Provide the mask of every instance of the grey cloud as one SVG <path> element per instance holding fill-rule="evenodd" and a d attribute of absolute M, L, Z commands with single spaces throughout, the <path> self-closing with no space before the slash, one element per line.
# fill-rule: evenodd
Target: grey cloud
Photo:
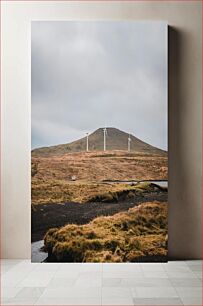
<path fill-rule="evenodd" d="M 163 22 L 76 22 L 69 21 L 65 22 L 46 22 L 32 22 L 32 146 L 36 147 L 68 142 L 83 136 L 86 131 L 93 131 L 97 128 L 105 125 L 117 127 L 131 133 L 149 143 L 161 148 L 167 149 L 167 25 Z"/>

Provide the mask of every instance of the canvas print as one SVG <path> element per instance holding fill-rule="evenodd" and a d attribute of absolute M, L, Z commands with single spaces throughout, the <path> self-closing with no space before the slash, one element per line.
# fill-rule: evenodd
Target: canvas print
<path fill-rule="evenodd" d="M 33 21 L 32 26 L 32 133 L 31 174 L 32 262 L 66 262 L 95 263 L 158 262 L 167 260 L 167 243 L 168 239 L 167 224 L 168 165 L 167 142 L 167 26 L 166 22 L 152 21 Z"/>

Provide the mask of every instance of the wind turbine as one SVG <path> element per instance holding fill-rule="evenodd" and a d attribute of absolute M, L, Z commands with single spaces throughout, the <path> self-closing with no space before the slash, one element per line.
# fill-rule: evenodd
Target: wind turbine
<path fill-rule="evenodd" d="M 89 133 L 86 133 L 86 150 L 88 153 L 89 149 Z"/>
<path fill-rule="evenodd" d="M 106 126 L 103 130 L 104 136 L 104 151 L 106 151 L 106 138 L 107 134 L 107 130 Z"/>
<path fill-rule="evenodd" d="M 129 153 L 131 148 L 130 147 L 131 141 L 131 137 L 129 133 L 128 142 L 128 151 Z"/>

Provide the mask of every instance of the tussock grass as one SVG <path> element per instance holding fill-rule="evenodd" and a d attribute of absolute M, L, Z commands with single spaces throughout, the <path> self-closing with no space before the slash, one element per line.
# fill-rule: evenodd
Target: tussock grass
<path fill-rule="evenodd" d="M 60 180 L 53 180 L 51 181 L 38 183 L 33 181 L 32 184 L 32 204 L 58 203 L 71 202 L 77 202 L 81 203 L 90 202 L 97 202 L 114 203 L 120 201 L 129 201 L 133 200 L 137 196 L 141 196 L 148 192 L 154 192 L 158 190 L 167 191 L 167 189 L 159 187 L 153 184 L 149 183 L 140 183 L 131 187 L 127 184 L 120 183 L 114 184 L 106 184 L 90 182 L 73 182 L 73 183 Z"/>
<path fill-rule="evenodd" d="M 46 234 L 44 239 L 45 247 L 49 253 L 58 261 L 71 262 L 133 262 L 138 261 L 142 258 L 147 257 L 158 257 L 167 255 L 167 204 L 158 202 L 147 202 L 130 209 L 126 212 L 122 212 L 108 217 L 98 217 L 88 224 L 84 225 L 80 225 L 70 224 L 58 229 L 57 228 L 51 229 Z"/>
<path fill-rule="evenodd" d="M 62 203 L 70 201 L 82 203 L 89 200 L 94 197 L 102 195 L 106 193 L 109 200 L 113 195 L 113 201 L 116 201 L 115 192 L 129 188 L 126 184 L 108 185 L 100 184 L 106 180 L 116 180 L 120 181 L 131 180 L 160 180 L 167 179 L 168 174 L 167 159 L 166 155 L 159 155 L 135 152 L 130 153 L 123 151 L 109 151 L 105 152 L 101 151 L 88 152 L 68 153 L 61 156 L 43 157 L 36 157 L 32 152 L 32 204 L 57 203 Z M 71 177 L 76 177 L 76 180 L 73 182 Z M 109 194 L 110 190 L 113 194 Z"/>
<path fill-rule="evenodd" d="M 73 183 L 61 180 L 44 181 L 38 182 L 32 181 L 32 204 L 58 203 L 73 202 L 77 202 L 82 203 L 89 202 L 95 198 L 99 195 L 105 195 L 110 198 L 110 194 L 117 191 L 122 190 L 129 188 L 129 186 L 125 184 L 106 184 L 90 182 L 73 182 Z"/>
<path fill-rule="evenodd" d="M 116 190 L 111 190 L 111 187 L 108 192 L 103 193 L 99 193 L 99 190 L 95 197 L 89 198 L 89 202 L 102 202 L 111 203 L 121 201 L 129 201 L 133 199 L 137 196 L 141 196 L 145 193 L 159 191 L 157 190 L 166 191 L 168 190 L 166 189 L 158 186 L 152 183 L 146 182 L 142 182 L 133 186 L 130 186 L 126 184 L 119 184 L 118 182 Z"/>

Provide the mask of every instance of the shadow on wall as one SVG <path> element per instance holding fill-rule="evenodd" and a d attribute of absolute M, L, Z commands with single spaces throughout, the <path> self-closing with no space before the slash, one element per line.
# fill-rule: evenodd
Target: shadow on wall
<path fill-rule="evenodd" d="M 168 33 L 169 37 L 168 42 L 168 101 L 168 119 L 169 129 L 168 133 L 169 155 L 169 193 L 168 197 L 169 205 L 168 215 L 169 235 L 168 251 L 169 259 L 185 259 L 200 258 L 201 250 L 201 226 L 198 221 L 201 218 L 199 214 L 201 202 L 199 204 L 198 192 L 201 192 L 198 180 L 198 173 L 190 173 L 188 162 L 188 155 L 193 148 L 188 147 L 188 140 L 189 134 L 186 138 L 185 124 L 190 124 L 185 116 L 186 103 L 185 98 L 185 86 L 186 82 L 183 78 L 185 71 L 184 54 L 188 37 L 188 33 L 180 31 L 172 27 L 168 27 Z M 191 193 L 197 192 L 197 196 Z M 184 253 L 184 257 L 179 255 Z M 191 147 L 193 141 L 191 139 Z M 196 174 L 196 181 L 194 177 Z M 194 183 L 194 189 L 192 187 Z"/>

